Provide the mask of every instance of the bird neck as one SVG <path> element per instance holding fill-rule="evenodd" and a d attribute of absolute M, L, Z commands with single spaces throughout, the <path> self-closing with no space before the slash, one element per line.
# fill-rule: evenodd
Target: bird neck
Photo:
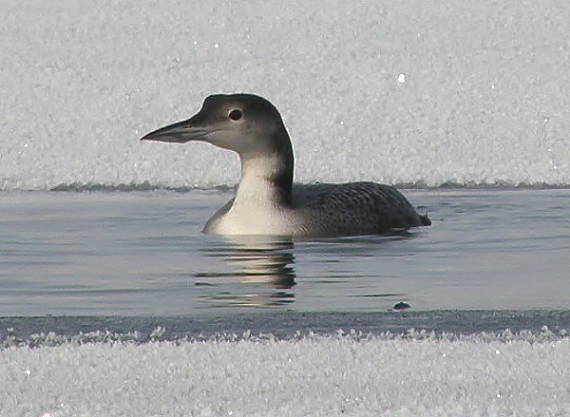
<path fill-rule="evenodd" d="M 241 161 L 241 180 L 237 190 L 234 202 L 234 206 L 290 206 L 291 202 L 294 161 L 292 149 L 289 141 L 287 137 L 288 146 L 283 146 L 268 152 L 262 153 L 244 154 L 240 155 Z"/>

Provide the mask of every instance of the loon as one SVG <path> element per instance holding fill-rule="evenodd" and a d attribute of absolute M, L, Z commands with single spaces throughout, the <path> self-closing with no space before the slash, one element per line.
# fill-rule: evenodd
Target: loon
<path fill-rule="evenodd" d="M 207 96 L 199 112 L 189 119 L 160 128 L 144 136 L 141 140 L 181 143 L 192 141 L 203 141 L 237 153 L 241 161 L 241 179 L 233 199 L 215 213 L 208 221 L 203 230 L 206 234 L 233 235 L 275 235 L 316 237 L 379 234 L 432 224 L 427 215 L 419 215 L 414 208 L 400 192 L 391 186 L 367 182 L 305 186 L 293 186 L 294 157 L 291 141 L 279 112 L 269 101 L 256 95 L 242 93 L 226 95 L 220 94 Z"/>

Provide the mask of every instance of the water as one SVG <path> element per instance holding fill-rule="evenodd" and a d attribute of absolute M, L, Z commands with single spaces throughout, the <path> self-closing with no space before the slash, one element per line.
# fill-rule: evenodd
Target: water
<path fill-rule="evenodd" d="M 408 197 L 429 212 L 434 225 L 399 235 L 293 240 L 278 238 L 232 238 L 202 235 L 200 230 L 211 213 L 232 196 L 230 191 L 150 192 L 13 192 L 0 194 L 0 316 L 91 315 L 102 316 L 119 315 L 138 316 L 221 315 L 257 310 L 268 312 L 386 312 L 399 302 L 407 302 L 413 311 L 442 310 L 557 310 L 569 308 L 568 254 L 570 250 L 570 232 L 567 215 L 568 190 L 440 190 L 406 191 Z"/>

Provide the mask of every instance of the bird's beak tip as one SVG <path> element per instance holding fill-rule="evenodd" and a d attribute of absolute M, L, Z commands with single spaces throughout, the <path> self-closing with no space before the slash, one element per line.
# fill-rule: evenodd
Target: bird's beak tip
<path fill-rule="evenodd" d="M 143 141 L 152 141 L 174 143 L 185 143 L 192 140 L 200 140 L 209 133 L 208 129 L 191 125 L 191 119 L 165 126 L 144 135 L 140 140 Z"/>

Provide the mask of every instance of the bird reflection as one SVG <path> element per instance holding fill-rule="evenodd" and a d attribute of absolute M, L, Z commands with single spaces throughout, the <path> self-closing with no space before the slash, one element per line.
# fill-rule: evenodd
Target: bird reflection
<path fill-rule="evenodd" d="M 209 295 L 203 296 L 210 305 L 216 307 L 226 306 L 247 307 L 280 306 L 294 302 L 294 294 L 290 290 L 295 284 L 295 258 L 293 252 L 294 245 L 291 237 L 267 236 L 225 236 L 210 241 L 207 247 L 203 250 L 208 257 L 223 260 L 223 271 L 218 272 L 212 271 L 193 274 L 198 280 L 195 284 L 210 287 Z M 220 281 L 219 278 L 233 278 L 230 282 L 226 280 Z M 215 291 L 220 289 L 220 284 L 223 284 L 223 292 Z"/>

